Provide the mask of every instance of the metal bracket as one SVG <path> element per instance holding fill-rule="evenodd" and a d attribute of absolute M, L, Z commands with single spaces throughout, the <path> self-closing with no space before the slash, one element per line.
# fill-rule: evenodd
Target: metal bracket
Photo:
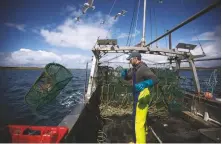
<path fill-rule="evenodd" d="M 97 76 L 98 62 L 98 58 L 95 56 L 93 56 L 93 58 L 91 70 L 89 80 L 87 91 L 86 95 L 85 96 L 86 100 L 89 100 L 93 91 L 95 90 L 94 88 L 96 87 L 96 83 L 95 78 Z"/>
<path fill-rule="evenodd" d="M 189 63 L 191 68 L 193 72 L 194 83 L 196 90 L 198 96 L 200 93 L 200 85 L 197 73 L 195 65 L 193 59 L 189 58 Z"/>

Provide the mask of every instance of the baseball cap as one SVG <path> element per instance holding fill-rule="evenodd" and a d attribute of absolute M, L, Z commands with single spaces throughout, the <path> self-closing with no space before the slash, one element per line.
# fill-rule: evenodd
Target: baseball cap
<path fill-rule="evenodd" d="M 134 57 L 141 58 L 141 54 L 138 52 L 134 52 L 130 53 L 129 57 L 127 57 L 127 60 L 129 60 Z"/>

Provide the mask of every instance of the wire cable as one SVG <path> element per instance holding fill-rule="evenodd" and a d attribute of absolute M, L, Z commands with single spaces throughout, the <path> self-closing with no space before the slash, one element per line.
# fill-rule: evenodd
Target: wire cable
<path fill-rule="evenodd" d="M 126 46 L 130 45 L 129 44 L 131 33 L 134 19 L 135 15 L 136 7 L 137 3 L 136 5 L 137 1 L 138 0 L 135 0 L 134 8 L 133 13 L 132 20 L 131 21 L 130 28 L 127 41 Z"/>
<path fill-rule="evenodd" d="M 137 25 L 139 13 L 140 1 L 141 0 L 139 0 L 138 4 L 137 13 L 136 22 L 134 34 L 133 43 L 133 45 L 135 40 L 137 29 Z"/>
<path fill-rule="evenodd" d="M 150 8 L 150 19 L 151 31 L 151 42 L 152 40 L 152 8 Z M 152 45 L 149 46 L 152 47 Z"/>
<path fill-rule="evenodd" d="M 110 10 L 109 15 L 110 15 L 114 6 L 116 2 L 116 0 L 115 0 Z"/>
<path fill-rule="evenodd" d="M 132 30 L 133 28 L 133 24 L 135 16 L 135 12 L 137 7 L 135 7 L 139 4 L 137 2 L 139 1 L 135 0 L 134 11 L 133 9 L 133 14 L 132 18 L 129 32 L 127 41 L 126 45 L 130 46 L 131 40 L 130 36 L 131 37 Z M 108 62 L 114 59 L 121 57 L 121 56 L 125 54 L 121 54 L 121 55 L 116 56 L 106 61 L 103 62 Z"/>
<path fill-rule="evenodd" d="M 135 21 L 136 14 L 136 12 L 134 16 L 133 26 L 132 29 L 136 28 L 135 27 L 136 19 Z M 133 38 L 132 31 L 130 35 L 130 39 L 129 46 L 131 45 L 132 36 Z M 138 0 L 136 5 L 138 6 L 139 5 L 139 1 Z M 137 10 L 137 6 L 135 10 L 135 12 L 138 11 Z"/>
<path fill-rule="evenodd" d="M 158 31 L 157 33 L 157 28 L 156 15 L 155 8 L 153 8 L 154 17 L 155 27 L 156 33 L 156 37 L 157 39 L 157 35 Z M 158 40 L 156 43 L 156 47 L 158 47 Z"/>

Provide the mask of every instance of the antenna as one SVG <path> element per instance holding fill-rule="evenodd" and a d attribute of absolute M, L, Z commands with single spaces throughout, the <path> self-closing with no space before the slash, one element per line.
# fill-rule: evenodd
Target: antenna
<path fill-rule="evenodd" d="M 196 36 L 201 49 L 204 56 L 206 56 L 206 55 L 203 49 L 198 37 Z"/>

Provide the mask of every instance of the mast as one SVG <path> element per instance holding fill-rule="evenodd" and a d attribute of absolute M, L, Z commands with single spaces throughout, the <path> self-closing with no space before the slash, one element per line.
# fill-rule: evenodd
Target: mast
<path fill-rule="evenodd" d="M 144 7 L 143 20 L 143 32 L 141 41 L 141 45 L 142 47 L 145 46 L 145 37 L 146 23 L 146 0 L 144 0 Z"/>

